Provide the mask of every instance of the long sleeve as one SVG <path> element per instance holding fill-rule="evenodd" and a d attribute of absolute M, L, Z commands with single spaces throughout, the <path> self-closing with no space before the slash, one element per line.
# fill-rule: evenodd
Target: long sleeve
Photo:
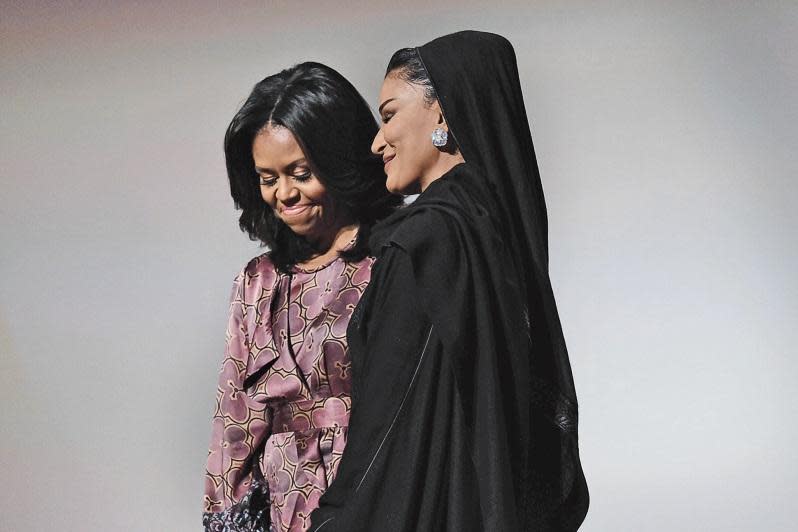
<path fill-rule="evenodd" d="M 247 532 L 267 531 L 269 527 L 269 497 L 268 488 L 260 471 L 259 460 L 264 443 L 271 433 L 271 415 L 266 405 L 250 396 L 244 386 L 248 366 L 250 339 L 247 329 L 246 314 L 248 310 L 245 293 L 248 276 L 245 269 L 236 277 L 230 300 L 230 315 L 227 329 L 225 353 L 219 376 L 215 410 L 212 421 L 212 432 L 206 468 L 203 523 L 206 531 Z"/>

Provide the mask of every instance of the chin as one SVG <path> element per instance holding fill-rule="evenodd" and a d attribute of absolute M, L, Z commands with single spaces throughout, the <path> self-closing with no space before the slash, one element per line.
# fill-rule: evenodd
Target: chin
<path fill-rule="evenodd" d="M 385 182 L 386 188 L 391 193 L 395 194 L 399 192 L 397 189 L 395 180 L 389 175 L 386 178 L 386 184 Z"/>
<path fill-rule="evenodd" d="M 405 195 L 418 193 L 418 184 L 417 180 L 408 181 L 408 180 L 400 178 L 391 178 L 390 175 L 386 181 L 386 189 L 393 194 L 400 194 Z"/>
<path fill-rule="evenodd" d="M 306 237 L 311 236 L 317 232 L 320 226 L 320 220 L 314 217 L 301 221 L 295 219 L 293 223 L 288 223 L 286 220 L 281 218 L 281 221 L 295 234 L 301 237 Z"/>

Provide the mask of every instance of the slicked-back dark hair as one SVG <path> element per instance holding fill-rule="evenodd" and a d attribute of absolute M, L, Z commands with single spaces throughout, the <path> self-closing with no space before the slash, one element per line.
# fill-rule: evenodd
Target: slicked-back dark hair
<path fill-rule="evenodd" d="M 385 77 L 392 74 L 407 82 L 417 85 L 423 88 L 424 92 L 424 100 L 427 105 L 430 105 L 436 101 L 437 95 L 431 80 L 416 48 L 404 48 L 395 52 L 391 58 L 387 67 Z"/>
<path fill-rule="evenodd" d="M 269 247 L 269 256 L 279 270 L 287 271 L 296 264 L 311 258 L 314 250 L 304 238 L 293 233 L 262 198 L 251 148 L 256 135 L 268 124 L 285 127 L 293 133 L 318 179 L 322 182 L 337 208 L 341 208 L 361 225 L 354 247 L 341 255 L 347 260 L 360 260 L 369 253 L 367 245 L 371 226 L 392 212 L 402 199 L 387 192 L 382 159 L 371 153 L 370 146 L 378 130 L 377 123 L 366 102 L 350 82 L 332 68 L 316 62 L 305 62 L 284 70 L 257 83 L 248 98 L 233 118 L 226 132 L 224 146 L 230 189 L 236 207 L 241 210 L 239 225 L 251 238 Z"/>

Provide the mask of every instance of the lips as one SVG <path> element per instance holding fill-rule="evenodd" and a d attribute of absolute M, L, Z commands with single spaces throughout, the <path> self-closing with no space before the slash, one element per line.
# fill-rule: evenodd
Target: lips
<path fill-rule="evenodd" d="M 395 154 L 391 154 L 393 155 L 383 157 L 384 167 L 387 170 L 388 167 L 390 162 L 395 158 Z"/>
<path fill-rule="evenodd" d="M 289 207 L 282 207 L 280 211 L 282 217 L 294 217 L 303 214 L 313 206 L 313 204 L 300 204 L 296 205 L 293 205 Z"/>

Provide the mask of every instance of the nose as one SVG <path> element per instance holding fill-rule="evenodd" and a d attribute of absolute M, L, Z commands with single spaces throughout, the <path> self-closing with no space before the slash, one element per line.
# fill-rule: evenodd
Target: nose
<path fill-rule="evenodd" d="M 291 204 L 297 199 L 298 191 L 294 185 L 293 180 L 286 176 L 282 176 L 278 180 L 275 194 L 278 201 L 284 204 Z"/>
<path fill-rule="evenodd" d="M 376 155 L 380 155 L 384 151 L 386 144 L 382 127 L 381 127 L 378 132 L 373 141 L 371 147 L 371 151 Z"/>

